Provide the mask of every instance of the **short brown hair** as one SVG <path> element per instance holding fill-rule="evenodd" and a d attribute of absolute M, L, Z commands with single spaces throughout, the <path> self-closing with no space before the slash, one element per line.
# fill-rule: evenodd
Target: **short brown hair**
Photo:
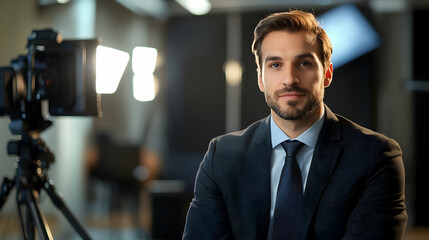
<path fill-rule="evenodd" d="M 306 12 L 299 10 L 292 10 L 294 11 L 275 13 L 270 15 L 261 20 L 256 27 L 254 31 L 254 39 L 252 45 L 252 51 L 255 56 L 256 63 L 259 69 L 261 65 L 261 55 L 260 48 L 263 40 L 267 34 L 273 31 L 286 31 L 291 32 L 306 31 L 314 34 L 317 38 L 320 45 L 320 57 L 325 69 L 327 68 L 331 62 L 332 48 L 331 42 L 323 28 L 319 24 L 313 13 Z"/>

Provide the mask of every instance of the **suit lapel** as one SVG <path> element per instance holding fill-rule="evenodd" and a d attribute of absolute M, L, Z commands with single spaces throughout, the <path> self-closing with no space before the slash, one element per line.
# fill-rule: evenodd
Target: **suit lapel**
<path fill-rule="evenodd" d="M 255 219 L 254 226 L 257 226 L 255 230 L 257 231 L 256 235 L 256 239 L 266 238 L 270 219 L 270 198 L 271 194 L 270 189 L 270 178 L 271 156 L 271 149 L 270 124 L 270 117 L 264 119 L 256 130 L 252 138 L 250 139 L 245 158 L 249 168 L 248 175 L 249 179 L 248 183 L 252 184 L 252 188 L 255 192 L 254 199 L 248 199 L 251 201 L 256 201 L 256 209 L 253 209 L 257 217 Z M 249 221 L 253 221 L 250 218 Z"/>
<path fill-rule="evenodd" d="M 339 142 L 341 135 L 340 126 L 337 118 L 336 117 L 327 106 L 325 106 L 326 112 L 326 118 L 318 139 L 315 149 L 307 181 L 305 193 L 303 199 L 303 205 L 302 220 L 303 232 L 307 233 L 312 219 L 320 199 L 326 187 L 333 172 L 339 156 L 341 149 Z"/>

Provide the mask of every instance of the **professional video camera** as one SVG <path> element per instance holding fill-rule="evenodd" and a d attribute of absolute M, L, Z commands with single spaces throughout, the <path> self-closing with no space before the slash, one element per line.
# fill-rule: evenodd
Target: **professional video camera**
<path fill-rule="evenodd" d="M 42 117 L 47 118 L 47 115 L 62 116 L 96 116 L 100 114 L 100 98 L 95 89 L 96 70 L 96 48 L 99 43 L 98 39 L 84 40 L 62 40 L 60 35 L 50 29 L 32 32 L 28 39 L 28 55 L 22 55 L 12 60 L 10 66 L 0 68 L 0 115 L 10 115 L 12 120 L 33 117 L 37 116 L 27 116 L 27 114 L 38 114 L 40 109 Z"/>
<path fill-rule="evenodd" d="M 99 43 L 99 39 L 83 40 L 72 40 L 62 41 L 60 35 L 50 29 L 32 32 L 28 39 L 27 54 L 12 60 L 10 66 L 0 68 L 0 115 L 10 115 L 10 120 L 9 128 L 12 134 L 16 134 L 21 136 L 19 140 L 9 142 L 7 148 L 9 154 L 13 154 L 19 157 L 16 169 L 16 176 L 11 180 L 5 177 L 0 192 L 0 208 L 4 205 L 11 188 L 16 187 L 19 218 L 23 239 L 35 239 L 36 231 L 41 239 L 53 239 L 43 213 L 38 204 L 39 196 L 42 189 L 46 191 L 56 207 L 61 211 L 83 239 L 91 239 L 87 233 L 70 212 L 61 198 L 55 191 L 52 180 L 48 179 L 47 172 L 49 165 L 55 161 L 54 156 L 40 137 L 40 133 L 52 124 L 49 116 L 100 116 L 100 97 L 96 92 L 96 49 Z"/>

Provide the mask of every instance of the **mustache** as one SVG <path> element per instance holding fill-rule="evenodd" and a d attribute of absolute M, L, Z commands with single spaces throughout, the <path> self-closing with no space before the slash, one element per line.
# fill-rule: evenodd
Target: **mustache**
<path fill-rule="evenodd" d="M 286 93 L 292 92 L 296 92 L 304 94 L 308 93 L 307 92 L 307 90 L 299 87 L 297 86 L 287 86 L 282 89 L 278 90 L 275 92 L 277 96 L 282 95 Z"/>

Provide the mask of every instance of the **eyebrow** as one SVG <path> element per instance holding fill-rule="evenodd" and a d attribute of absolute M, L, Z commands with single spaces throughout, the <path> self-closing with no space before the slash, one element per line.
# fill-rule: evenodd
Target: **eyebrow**
<path fill-rule="evenodd" d="M 309 53 L 302 53 L 304 54 L 300 54 L 296 56 L 295 55 L 295 59 L 299 59 L 310 58 L 314 60 L 315 58 L 313 54 Z M 278 56 L 267 56 L 265 59 L 265 61 L 275 61 L 282 60 L 282 58 Z"/>
<path fill-rule="evenodd" d="M 282 58 L 278 56 L 267 56 L 269 57 L 265 58 L 265 61 L 273 61 L 282 60 Z"/>
<path fill-rule="evenodd" d="M 299 59 L 310 58 L 314 60 L 315 58 L 313 54 L 309 53 L 305 53 L 298 55 L 294 58 L 297 59 Z"/>

